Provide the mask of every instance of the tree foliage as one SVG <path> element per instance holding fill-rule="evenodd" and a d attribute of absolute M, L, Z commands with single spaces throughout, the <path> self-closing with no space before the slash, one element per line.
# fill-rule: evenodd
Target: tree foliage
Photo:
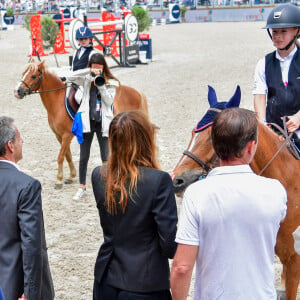
<path fill-rule="evenodd" d="M 182 6 L 180 9 L 180 13 L 182 18 L 185 18 L 186 12 L 188 9 L 186 6 Z"/>
<path fill-rule="evenodd" d="M 58 24 L 53 21 L 52 17 L 46 16 L 45 16 L 41 18 L 41 35 L 43 42 L 43 47 L 46 49 L 50 49 L 54 47 L 57 37 L 59 30 Z"/>
<path fill-rule="evenodd" d="M 131 13 L 136 17 L 138 25 L 138 32 L 142 32 L 148 30 L 149 30 L 150 27 L 152 23 L 152 18 L 149 16 L 148 11 L 147 11 L 142 7 L 138 6 L 134 6 L 132 9 Z"/>
<path fill-rule="evenodd" d="M 8 9 L 7 7 L 6 14 L 9 18 L 10 17 L 14 15 L 14 13 L 13 9 L 9 7 Z"/>
<path fill-rule="evenodd" d="M 30 25 L 30 23 L 31 15 L 25 15 L 24 20 L 24 26 L 29 32 L 31 30 Z"/>
<path fill-rule="evenodd" d="M 41 18 L 41 36 L 43 43 L 43 48 L 47 50 L 48 49 L 53 49 L 54 57 L 55 57 L 56 65 L 59 67 L 58 61 L 55 53 L 54 48 L 56 42 L 57 36 L 59 32 L 59 28 L 58 24 L 53 21 L 52 17 L 48 16 L 45 16 Z"/>

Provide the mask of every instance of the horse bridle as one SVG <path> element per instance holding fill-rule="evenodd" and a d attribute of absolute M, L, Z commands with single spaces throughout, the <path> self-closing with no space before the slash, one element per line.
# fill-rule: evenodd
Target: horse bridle
<path fill-rule="evenodd" d="M 61 88 L 52 89 L 43 91 L 38 91 L 41 85 L 43 75 L 43 71 L 40 69 L 38 69 L 39 73 L 38 77 L 37 78 L 32 87 L 29 87 L 29 86 L 25 81 L 21 80 L 20 82 L 24 84 L 27 88 L 24 94 L 27 95 L 39 93 L 43 93 L 60 90 L 65 89 L 67 85 Z"/>
<path fill-rule="evenodd" d="M 29 95 L 34 93 L 38 93 L 38 91 L 37 91 L 39 88 L 41 84 L 43 74 L 42 70 L 38 69 L 39 73 L 38 77 L 37 78 L 32 87 L 31 87 L 23 80 L 19 81 L 22 83 L 27 87 L 27 91 L 26 89 L 24 95 Z"/>
<path fill-rule="evenodd" d="M 219 160 L 219 159 L 216 154 L 217 153 L 213 153 L 213 154 L 207 162 L 202 161 L 201 159 L 196 156 L 191 152 L 187 150 L 186 150 L 182 153 L 185 155 L 189 157 L 199 164 L 205 172 L 201 172 L 199 178 L 200 179 L 204 179 L 211 170 L 215 168 Z"/>

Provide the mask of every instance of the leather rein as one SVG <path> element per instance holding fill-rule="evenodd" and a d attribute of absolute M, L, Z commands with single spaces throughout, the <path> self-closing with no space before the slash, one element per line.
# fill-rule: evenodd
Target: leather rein
<path fill-rule="evenodd" d="M 267 125 L 270 125 L 274 127 L 283 135 L 285 139 L 284 141 L 276 152 L 270 160 L 259 173 L 258 175 L 261 175 L 269 166 L 272 162 L 277 156 L 284 147 L 286 146 L 289 151 L 295 159 L 299 160 L 300 158 L 300 157 L 297 150 L 296 150 L 294 145 L 291 139 L 293 132 L 289 134 L 287 129 L 286 126 L 287 117 L 285 116 L 284 115 L 283 120 L 284 129 L 283 129 L 278 125 L 275 123 L 267 123 Z"/>
<path fill-rule="evenodd" d="M 32 86 L 31 88 L 24 80 L 19 81 L 22 83 L 26 86 L 27 89 L 26 89 L 24 94 L 27 95 L 35 94 L 39 93 L 43 93 L 60 90 L 65 89 L 66 89 L 66 84 L 65 86 L 61 88 L 53 89 L 42 91 L 38 91 L 39 87 L 40 88 L 43 76 L 43 72 L 40 68 L 39 70 L 38 68 L 39 74 L 36 80 Z"/>
<path fill-rule="evenodd" d="M 286 146 L 291 154 L 299 161 L 300 157 L 291 140 L 291 137 L 293 133 L 288 134 L 288 132 L 286 126 L 286 117 L 283 118 L 284 129 L 281 128 L 281 127 L 274 123 L 267 123 L 267 124 L 275 127 L 285 138 L 285 140 L 270 160 L 259 173 L 258 175 L 260 175 L 269 167 L 272 162 L 278 155 L 282 149 Z M 207 162 L 203 161 L 191 152 L 187 150 L 184 150 L 183 155 L 185 155 L 192 159 L 200 165 L 204 171 L 200 175 L 199 179 L 203 179 L 207 176 L 208 172 L 215 168 L 219 160 L 215 152 Z M 218 113 L 222 111 L 221 110 L 216 108 L 211 108 L 207 111 L 213 111 Z"/>

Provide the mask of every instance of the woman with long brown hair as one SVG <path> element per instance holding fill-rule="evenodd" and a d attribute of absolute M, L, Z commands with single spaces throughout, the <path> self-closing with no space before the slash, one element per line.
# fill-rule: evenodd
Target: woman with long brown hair
<path fill-rule="evenodd" d="M 139 299 L 164 300 L 171 299 L 169 288 L 169 267 L 168 258 L 172 258 L 176 250 L 175 238 L 177 222 L 177 211 L 171 176 L 166 172 L 159 170 L 156 154 L 155 137 L 155 128 L 142 111 L 128 111 L 118 115 L 112 120 L 109 130 L 109 140 L 110 152 L 107 165 L 95 168 L 92 175 L 92 184 L 104 237 L 104 241 L 100 248 L 95 266 L 93 300 L 107 300 L 122 299 L 135 300 Z"/>

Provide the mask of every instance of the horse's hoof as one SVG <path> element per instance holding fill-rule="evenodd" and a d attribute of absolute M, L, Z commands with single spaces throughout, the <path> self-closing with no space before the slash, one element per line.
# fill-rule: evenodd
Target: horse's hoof
<path fill-rule="evenodd" d="M 62 183 L 56 183 L 54 187 L 54 188 L 58 190 L 58 189 L 62 189 L 63 185 Z"/>
<path fill-rule="evenodd" d="M 64 182 L 66 184 L 72 184 L 73 182 L 73 180 L 68 178 L 69 179 L 65 179 Z"/>
<path fill-rule="evenodd" d="M 277 298 L 275 299 L 280 300 L 285 300 L 286 298 L 286 292 L 283 290 L 278 290 L 276 291 L 277 293 Z"/>

